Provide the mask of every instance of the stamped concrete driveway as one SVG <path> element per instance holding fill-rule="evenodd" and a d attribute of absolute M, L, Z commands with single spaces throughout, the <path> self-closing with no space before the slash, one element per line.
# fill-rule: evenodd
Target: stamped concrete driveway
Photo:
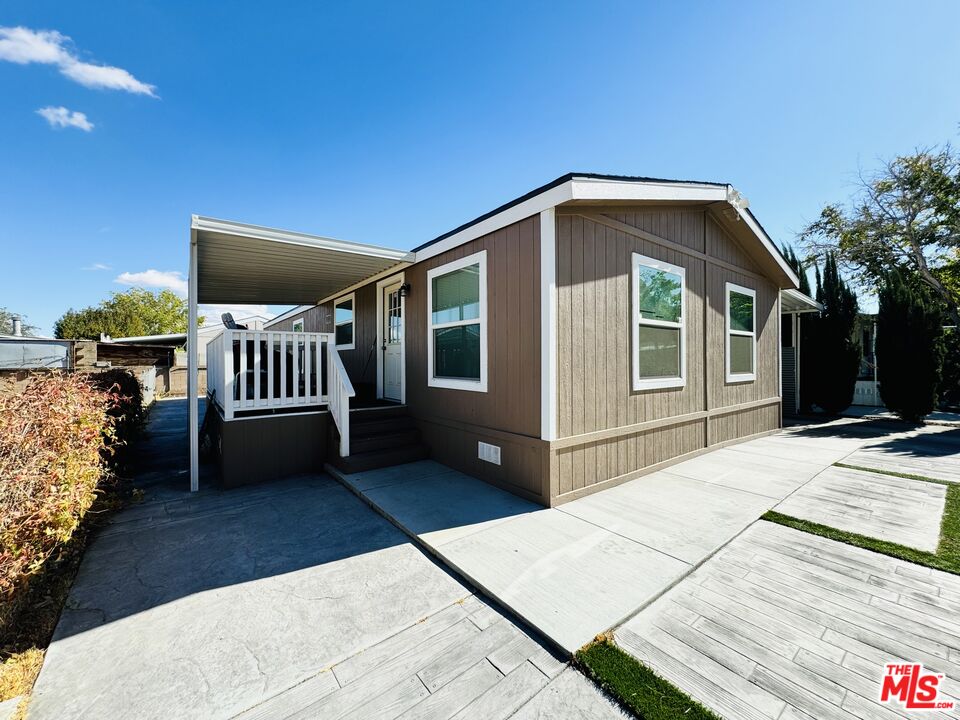
<path fill-rule="evenodd" d="M 620 712 L 590 683 L 408 541 L 406 536 L 340 485 L 326 476 L 304 477 L 273 484 L 224 492 L 208 488 L 192 496 L 182 491 L 182 466 L 161 451 L 165 444 L 174 457 L 182 457 L 184 404 L 161 403 L 153 414 L 153 432 L 144 450 L 146 501 L 119 514 L 89 547 L 34 690 L 30 708 L 31 719 L 131 718 L 447 717 L 558 717 L 557 708 L 568 708 L 579 717 L 617 718 Z"/>

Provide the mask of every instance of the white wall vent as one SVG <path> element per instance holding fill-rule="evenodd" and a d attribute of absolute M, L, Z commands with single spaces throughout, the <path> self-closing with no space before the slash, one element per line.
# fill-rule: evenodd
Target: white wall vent
<path fill-rule="evenodd" d="M 497 465 L 501 465 L 501 447 L 482 442 L 478 442 L 478 459 L 489 462 Z"/>

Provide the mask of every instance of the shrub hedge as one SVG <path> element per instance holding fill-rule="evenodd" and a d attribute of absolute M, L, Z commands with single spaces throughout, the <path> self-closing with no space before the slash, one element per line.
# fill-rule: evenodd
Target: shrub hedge
<path fill-rule="evenodd" d="M 108 457 L 118 440 L 118 423 L 133 411 L 118 392 L 119 384 L 96 376 L 53 373 L 34 376 L 22 392 L 0 397 L 0 603 L 10 598 L 59 546 L 68 541 L 97 494 L 99 485 L 109 476 Z M 137 409 L 135 415 L 140 419 L 142 410 Z"/>

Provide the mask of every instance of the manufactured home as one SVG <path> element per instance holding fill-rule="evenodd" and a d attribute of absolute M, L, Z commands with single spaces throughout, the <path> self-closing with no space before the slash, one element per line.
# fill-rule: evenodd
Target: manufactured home
<path fill-rule="evenodd" d="M 773 432 L 781 428 L 781 291 L 788 290 L 792 311 L 805 310 L 796 276 L 738 192 L 728 184 L 571 173 L 408 251 L 194 216 L 191 229 L 190 310 L 195 318 L 198 303 L 287 304 L 296 307 L 257 330 L 225 330 L 207 346 L 207 428 L 216 440 L 223 483 L 229 486 L 319 469 L 328 463 L 347 473 L 430 458 L 548 507 L 612 486 L 711 449 Z M 192 484 L 196 488 L 199 415 L 192 402 Z"/>

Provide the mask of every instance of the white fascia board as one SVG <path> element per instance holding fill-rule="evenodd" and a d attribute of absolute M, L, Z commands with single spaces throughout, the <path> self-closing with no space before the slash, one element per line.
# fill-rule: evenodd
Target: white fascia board
<path fill-rule="evenodd" d="M 417 252 L 415 262 L 421 262 L 470 241 L 488 234 L 574 198 L 571 193 L 572 181 L 568 181 L 507 209 L 427 247 Z"/>
<path fill-rule="evenodd" d="M 582 178 L 574 178 L 507 209 L 421 250 L 416 253 L 416 262 L 420 262 L 524 219 L 571 200 L 701 201 L 706 202 L 725 201 L 727 196 L 727 186 L 685 183 L 635 182 Z"/>
<path fill-rule="evenodd" d="M 406 251 L 312 235 L 290 231 L 193 215 L 192 220 L 192 229 L 198 232 L 211 232 L 236 236 L 348 253 L 393 260 L 397 262 L 412 261 L 414 254 Z"/>
<path fill-rule="evenodd" d="M 401 262 L 371 276 L 341 289 L 336 292 L 321 299 L 316 305 L 323 305 L 367 285 L 398 274 L 403 274 L 404 269 L 410 265 L 412 261 L 408 262 Z"/>
<path fill-rule="evenodd" d="M 727 186 L 687 183 L 633 182 L 587 178 L 574 178 L 572 182 L 572 200 L 624 200 L 647 201 L 699 201 L 708 202 L 725 201 L 727 197 Z"/>
<path fill-rule="evenodd" d="M 762 228 L 754 219 L 750 213 L 744 212 L 737 208 L 740 217 L 751 230 L 755 236 L 759 239 L 765 248 L 792 282 L 794 288 L 798 288 L 800 283 L 800 279 L 783 257 L 773 242 L 767 235 Z"/>

